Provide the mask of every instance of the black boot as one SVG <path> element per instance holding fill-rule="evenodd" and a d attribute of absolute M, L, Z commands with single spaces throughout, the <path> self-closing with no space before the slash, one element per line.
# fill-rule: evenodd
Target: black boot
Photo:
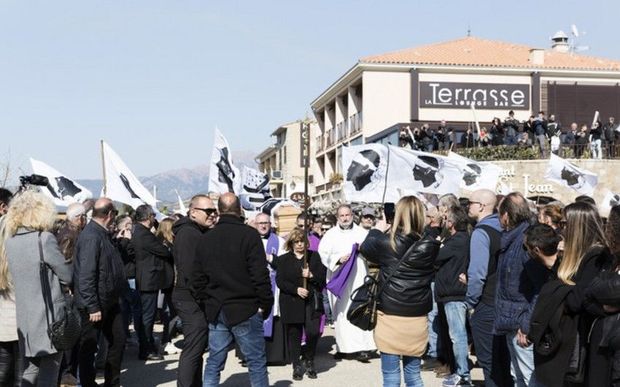
<path fill-rule="evenodd" d="M 315 369 L 314 362 L 313 360 L 306 360 L 305 362 L 306 372 L 307 376 L 311 379 L 316 379 L 317 377 L 317 373 Z"/>
<path fill-rule="evenodd" d="M 299 364 L 293 366 L 293 380 L 297 381 L 301 381 L 303 379 L 304 371 L 301 365 Z"/>

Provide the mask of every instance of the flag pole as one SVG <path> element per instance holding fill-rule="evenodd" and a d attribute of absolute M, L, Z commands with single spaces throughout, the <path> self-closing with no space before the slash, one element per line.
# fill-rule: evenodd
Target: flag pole
<path fill-rule="evenodd" d="M 100 139 L 101 160 L 102 160 L 103 181 L 103 196 L 105 197 L 107 194 L 107 185 L 106 170 L 105 166 L 104 145 L 104 141 Z"/>
<path fill-rule="evenodd" d="M 308 173 L 310 158 L 310 124 L 308 118 L 300 124 L 301 126 L 303 142 L 303 151 L 304 173 L 304 215 L 305 213 L 304 222 L 304 234 L 305 248 L 303 262 L 303 268 L 308 268 L 308 264 L 309 240 L 308 236 L 309 230 L 309 216 L 308 212 L 309 202 L 309 178 Z M 303 288 L 308 288 L 308 280 L 305 276 L 303 279 Z"/>
<path fill-rule="evenodd" d="M 480 125 L 476 115 L 476 110 L 474 104 L 474 102 L 473 101 L 470 105 L 473 115 L 474 121 L 478 136 L 478 146 L 481 147 L 480 136 Z M 475 143 L 475 138 L 474 141 Z"/>

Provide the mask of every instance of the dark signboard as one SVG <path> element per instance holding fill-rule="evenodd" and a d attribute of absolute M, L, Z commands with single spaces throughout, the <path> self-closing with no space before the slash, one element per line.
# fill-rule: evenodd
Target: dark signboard
<path fill-rule="evenodd" d="M 302 122 L 300 122 L 300 167 L 305 167 L 309 160 L 310 154 L 310 124 L 305 124 Z"/>
<path fill-rule="evenodd" d="M 434 82 L 420 82 L 420 108 L 437 108 L 460 109 L 469 109 L 472 104 L 478 109 L 519 110 L 530 110 L 530 86 L 527 84 L 510 84 L 476 83 Z"/>

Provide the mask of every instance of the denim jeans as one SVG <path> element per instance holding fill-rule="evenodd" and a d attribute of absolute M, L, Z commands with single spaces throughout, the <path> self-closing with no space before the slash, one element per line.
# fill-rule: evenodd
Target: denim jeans
<path fill-rule="evenodd" d="M 466 327 L 467 307 L 466 303 L 462 301 L 445 302 L 444 308 L 448 325 L 449 335 L 453 346 L 453 350 L 456 366 L 456 374 L 462 377 L 470 379 L 470 372 L 468 362 L 468 339 Z"/>
<path fill-rule="evenodd" d="M 225 365 L 230 344 L 235 340 L 246 359 L 248 366 L 250 382 L 252 387 L 269 387 L 266 361 L 265 344 L 262 313 L 257 313 L 248 319 L 234 326 L 228 326 L 224 312 L 221 310 L 215 323 L 209 323 L 209 355 L 205 366 L 203 387 L 219 387 L 221 373 Z"/>
<path fill-rule="evenodd" d="M 602 146 L 602 142 L 599 138 L 598 140 L 592 140 L 591 145 L 590 143 L 591 153 L 591 158 L 594 159 L 602 159 L 602 149 L 601 151 Z"/>
<path fill-rule="evenodd" d="M 523 348 L 517 344 L 517 334 L 515 333 L 506 334 L 506 338 L 511 360 L 511 372 L 513 372 L 513 379 L 514 377 L 516 387 L 523 387 L 534 386 L 533 379 L 534 368 L 533 345 Z"/>
<path fill-rule="evenodd" d="M 441 354 L 442 346 L 439 335 L 440 329 L 438 317 L 438 308 L 435 296 L 435 283 L 431 281 L 432 302 L 433 300 L 432 309 L 428 314 L 428 321 L 429 343 L 427 354 L 429 357 L 436 358 Z"/>
<path fill-rule="evenodd" d="M 142 310 L 139 292 L 135 288 L 135 279 L 128 279 L 129 289 L 126 291 L 121 299 L 121 309 L 123 317 L 123 321 L 127 337 L 129 337 L 129 325 L 133 320 L 134 329 L 141 343 L 146 340 L 143 336 L 142 315 Z"/>
<path fill-rule="evenodd" d="M 510 375 L 510 360 L 505 336 L 501 335 L 493 335 L 493 329 L 495 316 L 494 307 L 480 302 L 476 307 L 473 313 L 470 317 L 470 324 L 478 362 L 483 371 L 485 382 L 485 386 L 489 387 L 502 386 L 508 386 L 512 385 L 512 379 Z"/>
<path fill-rule="evenodd" d="M 405 387 L 416 387 L 423 386 L 423 383 L 420 372 L 420 358 L 416 357 L 395 355 L 393 354 L 381 353 L 381 364 L 383 379 L 383 387 L 401 387 L 401 368 L 400 364 L 402 358 Z"/>

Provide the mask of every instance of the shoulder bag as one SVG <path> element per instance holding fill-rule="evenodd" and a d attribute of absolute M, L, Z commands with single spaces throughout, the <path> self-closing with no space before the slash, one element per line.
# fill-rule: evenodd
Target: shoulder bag
<path fill-rule="evenodd" d="M 39 232 L 38 239 L 38 243 L 40 259 L 40 277 L 45 309 L 46 318 L 48 330 L 47 332 L 53 346 L 59 351 L 71 350 L 81 335 L 82 325 L 81 316 L 74 303 L 71 295 L 65 293 L 65 302 L 62 311 L 62 315 L 55 317 L 51 291 L 48 276 L 48 267 L 44 260 L 43 248 L 41 238 L 41 233 Z"/>
<path fill-rule="evenodd" d="M 368 275 L 365 277 L 363 285 L 353 291 L 350 297 L 352 302 L 347 312 L 347 318 L 352 324 L 365 331 L 371 331 L 376 327 L 377 317 L 377 306 L 379 298 L 384 289 L 398 269 L 403 261 L 417 245 L 421 239 L 417 241 L 405 252 L 386 279 L 384 283 L 379 287 L 378 281 L 374 276 Z"/>

